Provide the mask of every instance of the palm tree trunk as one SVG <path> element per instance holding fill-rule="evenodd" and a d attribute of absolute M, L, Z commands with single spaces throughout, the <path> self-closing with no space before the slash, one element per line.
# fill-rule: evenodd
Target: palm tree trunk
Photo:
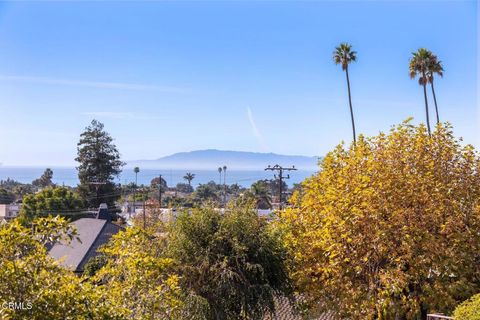
<path fill-rule="evenodd" d="M 432 76 L 431 87 L 434 101 L 436 113 L 437 126 L 440 122 L 439 117 L 439 114 L 437 104 L 435 91 L 434 89 L 433 78 Z"/>
<path fill-rule="evenodd" d="M 426 119 L 428 131 L 428 132 L 431 137 L 431 130 L 429 120 L 429 115 L 428 104 L 426 88 L 426 83 L 423 84 L 424 94 L 425 105 L 426 115 Z"/>
<path fill-rule="evenodd" d="M 348 90 L 349 104 L 351 116 L 351 120 L 353 133 L 353 137 L 354 145 L 356 144 L 356 134 L 355 127 L 353 110 L 351 98 L 351 94 L 349 77 L 348 70 L 348 65 L 346 69 L 345 68 L 346 73 L 347 83 Z"/>

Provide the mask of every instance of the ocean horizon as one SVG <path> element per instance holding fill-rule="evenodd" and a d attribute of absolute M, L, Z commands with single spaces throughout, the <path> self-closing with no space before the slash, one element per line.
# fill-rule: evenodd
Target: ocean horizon
<path fill-rule="evenodd" d="M 192 182 L 193 187 L 213 181 L 219 183 L 219 174 L 217 170 L 202 170 L 186 169 L 182 170 L 176 169 L 140 169 L 138 176 L 138 185 L 149 185 L 151 180 L 161 174 L 166 181 L 168 186 L 172 187 L 181 182 L 186 183 L 183 177 L 187 171 L 195 174 L 195 178 Z M 12 179 L 24 183 L 30 183 L 41 176 L 46 167 L 22 166 L 0 166 L 0 180 Z M 227 170 L 226 179 L 226 183 L 230 185 L 236 183 L 244 187 L 248 187 L 253 183 L 259 180 L 275 178 L 272 171 L 258 170 L 233 170 Z M 78 173 L 75 167 L 50 167 L 53 171 L 53 183 L 60 185 L 64 185 L 74 187 L 79 183 L 78 177 Z M 314 174 L 314 170 L 298 170 L 288 172 L 291 178 L 284 181 L 290 186 L 296 183 L 300 183 L 306 178 Z M 135 175 L 132 168 L 126 167 L 115 181 L 115 183 L 127 184 L 135 181 Z M 221 183 L 223 183 L 223 172 L 222 174 Z"/>

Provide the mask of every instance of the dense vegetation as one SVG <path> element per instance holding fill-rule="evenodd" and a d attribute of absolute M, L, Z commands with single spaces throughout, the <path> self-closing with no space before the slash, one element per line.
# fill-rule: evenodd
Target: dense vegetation
<path fill-rule="evenodd" d="M 480 159 L 471 146 L 462 146 L 454 137 L 449 126 L 438 125 L 431 138 L 423 125 L 416 127 L 406 122 L 392 129 L 390 135 L 382 134 L 368 139 L 360 136 L 355 146 L 348 148 L 340 145 L 326 156 L 321 165 L 320 173 L 306 180 L 303 185 L 303 193 L 296 193 L 291 200 L 293 206 L 281 213 L 280 225 L 286 233 L 286 244 L 295 260 L 292 274 L 300 291 L 313 302 L 314 307 L 335 310 L 338 315 L 351 319 L 424 319 L 427 311 L 450 313 L 457 304 L 480 290 L 480 275 L 478 265 L 480 246 Z"/>

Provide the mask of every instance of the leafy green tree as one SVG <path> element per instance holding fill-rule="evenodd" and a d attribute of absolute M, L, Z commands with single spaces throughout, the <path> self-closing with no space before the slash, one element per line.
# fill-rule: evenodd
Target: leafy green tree
<path fill-rule="evenodd" d="M 98 207 L 100 203 L 107 203 L 110 207 L 120 195 L 113 181 L 120 174 L 124 164 L 120 159 L 120 154 L 113 142 L 112 138 L 104 129 L 104 125 L 94 119 L 81 135 L 77 147 L 78 155 L 75 160 L 80 163 L 77 168 L 80 182 L 78 189 L 80 194 L 90 207 Z"/>
<path fill-rule="evenodd" d="M 351 44 L 346 43 L 342 43 L 337 47 L 336 47 L 334 52 L 333 57 L 335 64 L 339 64 L 342 66 L 342 70 L 346 72 L 346 76 L 348 92 L 349 103 L 351 118 L 352 127 L 353 135 L 353 140 L 356 144 L 356 134 L 354 118 L 352 103 L 351 98 L 350 82 L 349 77 L 349 64 L 356 61 L 356 52 L 352 50 Z"/>
<path fill-rule="evenodd" d="M 296 260 L 292 274 L 299 289 L 315 306 L 334 311 L 342 319 L 382 319 L 386 320 L 426 319 L 426 312 L 450 314 L 457 303 L 480 291 L 478 260 L 480 248 L 480 158 L 471 145 L 464 145 L 455 139 L 449 126 L 439 125 L 430 138 L 424 124 L 417 127 L 406 122 L 392 129 L 391 133 L 368 138 L 361 137 L 355 147 L 345 148 L 340 144 L 322 160 L 319 173 L 303 182 L 303 192 L 294 194 L 291 200 L 293 206 L 280 214 L 280 224 L 285 233 L 285 243 Z"/>
<path fill-rule="evenodd" d="M 175 188 L 178 191 L 184 193 L 192 193 L 194 191 L 193 187 L 189 184 L 182 183 L 178 183 Z"/>
<path fill-rule="evenodd" d="M 9 204 L 15 201 L 15 197 L 13 193 L 3 188 L 0 188 L 0 204 Z"/>
<path fill-rule="evenodd" d="M 423 87 L 425 106 L 426 118 L 426 122 L 429 134 L 431 134 L 430 122 L 429 117 L 428 101 L 427 96 L 426 86 L 429 81 L 429 66 L 431 63 L 432 55 L 430 51 L 424 48 L 421 48 L 416 51 L 412 53 L 412 57 L 409 62 L 409 73 L 412 80 L 418 76 L 419 78 L 418 83 Z M 433 73 L 432 75 L 432 85 L 433 83 Z"/>
<path fill-rule="evenodd" d="M 183 178 L 184 179 L 187 181 L 190 186 L 191 186 L 191 181 L 195 178 L 195 174 L 188 172 L 187 172 Z"/>
<path fill-rule="evenodd" d="M 54 215 L 69 215 L 75 212 L 77 212 L 83 209 L 83 202 L 77 194 L 64 187 L 48 187 L 35 194 L 26 195 L 23 200 L 19 218 L 23 223 L 27 223 L 37 216 Z"/>
<path fill-rule="evenodd" d="M 68 270 L 61 267 L 52 258 L 47 255 L 46 247 L 59 240 L 66 242 L 71 241 L 76 241 L 76 230 L 61 217 L 35 219 L 33 228 L 23 226 L 16 220 L 0 225 L 0 302 L 0 319 L 33 319 L 37 320 L 50 319 L 54 320 L 67 319 L 120 319 L 121 314 L 104 301 L 105 292 Z M 20 308 L 15 308 L 12 303 L 22 304 Z"/>
<path fill-rule="evenodd" d="M 33 194 L 34 192 L 34 187 L 30 184 L 20 184 L 13 187 L 12 192 L 16 197 L 18 199 L 23 199 L 24 196 L 28 194 Z"/>
<path fill-rule="evenodd" d="M 168 243 L 168 254 L 173 260 L 179 276 L 180 287 L 207 302 L 210 312 L 208 319 L 262 319 L 265 315 L 274 310 L 274 296 L 289 296 L 291 287 L 286 268 L 287 255 L 282 246 L 279 235 L 271 230 L 266 222 L 256 214 L 253 203 L 246 204 L 230 203 L 223 214 L 211 206 L 195 209 L 182 213 L 169 228 Z"/>
<path fill-rule="evenodd" d="M 219 201 L 220 199 L 218 186 L 217 186 L 213 181 L 206 184 L 200 184 L 196 189 L 194 194 L 194 198 L 199 201 L 201 202 L 210 201 Z"/>
<path fill-rule="evenodd" d="M 454 315 L 454 319 L 469 320 L 480 320 L 480 294 L 476 294 L 468 300 L 464 302 L 455 308 Z"/>
<path fill-rule="evenodd" d="M 39 179 L 35 179 L 32 183 L 32 185 L 38 187 L 42 188 L 50 186 L 54 185 L 53 184 L 52 180 L 53 176 L 53 171 L 49 168 L 47 168 Z"/>
<path fill-rule="evenodd" d="M 272 207 L 272 199 L 270 189 L 270 185 L 266 181 L 260 180 L 251 185 L 249 192 L 249 196 L 250 195 L 255 199 L 256 207 L 259 209 L 271 209 Z"/>

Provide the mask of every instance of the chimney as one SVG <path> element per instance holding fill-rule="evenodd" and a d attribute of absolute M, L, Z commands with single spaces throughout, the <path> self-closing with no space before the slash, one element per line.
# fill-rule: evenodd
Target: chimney
<path fill-rule="evenodd" d="M 96 219 L 101 219 L 105 220 L 110 221 L 111 219 L 110 215 L 108 211 L 108 207 L 107 204 L 103 203 L 101 204 L 100 204 L 96 217 Z"/>

